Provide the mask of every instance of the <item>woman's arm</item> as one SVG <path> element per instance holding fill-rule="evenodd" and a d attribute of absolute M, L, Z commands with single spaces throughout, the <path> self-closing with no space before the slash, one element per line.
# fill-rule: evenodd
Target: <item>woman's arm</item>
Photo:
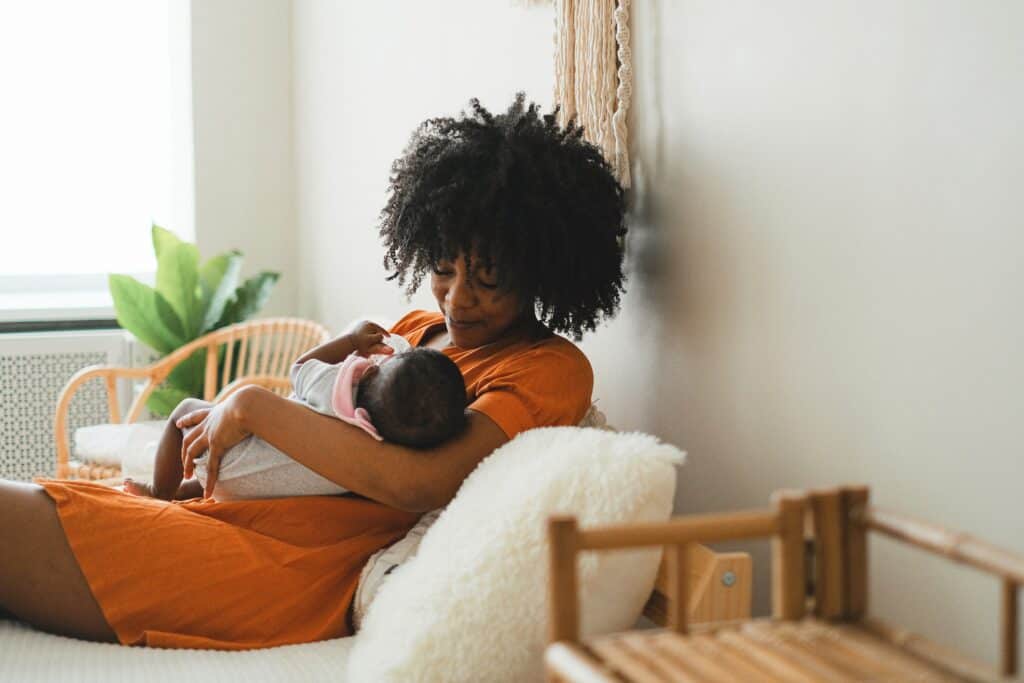
<path fill-rule="evenodd" d="M 337 484 L 374 500 L 403 510 L 423 512 L 442 507 L 452 499 L 462 482 L 481 460 L 509 439 L 489 417 L 474 411 L 468 411 L 467 427 L 460 435 L 439 446 L 429 449 L 413 449 L 391 443 L 377 441 L 364 432 L 331 417 L 323 415 L 259 387 L 249 385 L 211 410 L 221 413 L 206 421 L 210 428 L 193 430 L 184 446 L 192 459 L 209 449 L 211 461 L 207 468 L 212 474 L 214 458 L 247 434 L 256 434 L 302 464 Z M 198 411 L 195 418 L 186 417 L 183 425 L 200 423 L 207 411 Z"/>

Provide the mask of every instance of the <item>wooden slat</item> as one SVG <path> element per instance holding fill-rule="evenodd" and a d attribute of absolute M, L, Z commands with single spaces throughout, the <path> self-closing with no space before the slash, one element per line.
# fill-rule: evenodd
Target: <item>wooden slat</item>
<path fill-rule="evenodd" d="M 260 333 L 261 346 L 258 366 L 255 373 L 261 375 L 267 373 L 273 350 L 274 335 L 272 330 L 269 326 Z"/>
<path fill-rule="evenodd" d="M 108 374 L 105 379 L 108 407 L 108 414 L 109 422 L 113 424 L 119 424 L 121 419 L 116 382 L 117 379 L 115 374 Z"/>
<path fill-rule="evenodd" d="M 613 526 L 579 531 L 580 549 L 631 548 L 697 542 L 704 542 L 763 537 L 773 534 L 777 528 L 775 514 L 764 511 L 751 511 L 728 514 L 696 515 L 678 518 L 662 523 L 649 523 L 624 526 Z"/>
<path fill-rule="evenodd" d="M 725 629 L 716 634 L 719 641 L 745 652 L 748 657 L 777 676 L 790 683 L 820 683 L 819 679 L 810 672 L 788 659 L 773 648 L 733 629 Z"/>
<path fill-rule="evenodd" d="M 273 352 L 270 363 L 268 367 L 268 374 L 274 375 L 278 375 L 282 374 L 282 366 L 284 362 L 285 350 L 287 340 L 284 330 L 275 328 L 272 334 L 273 344 L 272 343 Z"/>
<path fill-rule="evenodd" d="M 916 681 L 938 683 L 951 683 L 964 680 L 933 664 L 899 648 L 863 629 L 859 625 L 840 622 L 827 623 L 815 620 L 807 620 L 797 625 L 802 640 L 809 641 L 814 651 L 823 656 L 826 651 L 837 661 L 848 660 L 861 679 L 901 681 Z"/>
<path fill-rule="evenodd" d="M 229 332 L 225 341 L 225 351 L 224 364 L 222 370 L 220 385 L 222 388 L 228 386 L 233 379 L 231 369 L 235 347 L 236 332 L 237 328 L 232 327 Z"/>
<path fill-rule="evenodd" d="M 843 616 L 845 609 L 844 601 L 845 567 L 841 493 L 838 488 L 812 491 L 809 497 L 814 522 L 815 574 L 815 597 L 814 610 L 817 617 L 827 619 L 837 619 Z"/>
<path fill-rule="evenodd" d="M 772 624 L 762 621 L 754 621 L 742 626 L 742 632 L 763 645 L 774 650 L 793 664 L 820 681 L 834 681 L 838 683 L 856 683 L 861 677 L 851 675 L 841 667 L 835 665 L 820 655 L 817 647 L 811 650 L 802 649 L 789 641 L 793 632 L 777 628 L 777 624 Z"/>
<path fill-rule="evenodd" d="M 688 588 L 690 581 L 690 574 L 688 570 L 688 547 L 684 545 L 673 545 L 666 549 L 669 585 L 668 624 L 669 628 L 679 634 L 686 634 L 690 604 Z"/>
<path fill-rule="evenodd" d="M 772 568 L 772 594 L 773 616 L 783 619 L 798 619 L 804 616 L 806 575 L 803 526 L 806 503 L 806 496 L 798 492 L 779 491 L 773 497 L 778 522 L 778 536 L 772 540 L 773 563 Z"/>
<path fill-rule="evenodd" d="M 860 681 L 886 679 L 888 675 L 884 666 L 876 666 L 871 662 L 857 656 L 840 646 L 839 638 L 811 630 L 807 627 L 808 621 L 799 622 L 782 622 L 772 625 L 772 633 L 785 640 L 790 646 L 802 652 L 804 656 L 810 656 L 818 658 L 828 666 L 842 672 L 842 678 Z"/>
<path fill-rule="evenodd" d="M 868 606 L 868 563 L 867 530 L 860 518 L 867 505 L 869 496 L 868 488 L 864 486 L 846 486 L 842 488 L 843 515 L 846 566 L 845 603 L 845 612 L 844 617 L 848 620 L 856 621 L 866 615 Z"/>
<path fill-rule="evenodd" d="M 1000 671 L 1005 676 L 1015 676 L 1017 672 L 1018 660 L 1017 654 L 1018 632 L 1018 602 L 1019 586 L 1011 580 L 1005 578 L 1002 583 L 1001 636 L 1001 662 Z"/>
<path fill-rule="evenodd" d="M 695 636 L 691 636 L 690 641 L 699 651 L 714 661 L 721 669 L 727 673 L 729 680 L 753 683 L 775 683 L 780 680 L 772 676 L 765 670 L 746 657 L 743 653 L 728 645 L 717 640 L 712 634 L 701 634 Z"/>
<path fill-rule="evenodd" d="M 300 336 L 295 333 L 294 326 L 287 331 L 288 342 L 285 348 L 284 355 L 285 366 L 282 370 L 283 375 L 288 376 L 290 368 L 300 353 Z"/>
<path fill-rule="evenodd" d="M 545 651 L 544 657 L 546 668 L 549 673 L 549 680 L 562 680 L 574 683 L 619 683 L 620 679 L 582 648 L 576 644 L 561 642 L 550 645 Z"/>
<path fill-rule="evenodd" d="M 688 639 L 671 632 L 664 632 L 653 636 L 652 644 L 664 654 L 675 661 L 677 666 L 686 674 L 703 683 L 731 683 L 733 679 L 728 669 L 724 668 L 712 658 L 704 654 L 693 645 Z"/>
<path fill-rule="evenodd" d="M 862 672 L 865 679 L 870 680 L 935 682 L 942 683 L 952 680 L 945 674 L 929 667 L 912 656 L 902 652 L 858 629 L 851 632 L 845 624 L 828 624 L 811 620 L 807 620 L 799 624 L 814 642 L 829 642 L 837 656 L 847 659 Z"/>
<path fill-rule="evenodd" d="M 635 651 L 640 652 L 658 668 L 660 674 L 667 680 L 682 683 L 699 683 L 700 679 L 692 670 L 688 670 L 675 658 L 656 646 L 654 632 L 649 631 L 625 633 L 618 637 Z"/>
<path fill-rule="evenodd" d="M 548 523 L 549 557 L 549 567 L 548 594 L 550 609 L 550 625 L 549 642 L 564 642 L 577 643 L 579 638 L 579 612 L 577 592 L 577 558 L 579 534 L 575 517 L 552 517 Z"/>
<path fill-rule="evenodd" d="M 967 658 L 947 648 L 934 643 L 924 637 L 901 628 L 893 627 L 875 618 L 867 618 L 855 626 L 846 626 L 841 632 L 846 633 L 848 629 L 860 628 L 871 635 L 884 641 L 915 657 L 922 662 L 947 672 L 953 676 L 970 681 L 1002 681 L 1009 680 L 997 673 L 993 668 Z"/>
<path fill-rule="evenodd" d="M 249 346 L 247 352 L 247 360 L 245 374 L 250 375 L 257 374 L 257 367 L 261 356 L 263 337 L 259 330 L 254 330 L 249 336 Z"/>
<path fill-rule="evenodd" d="M 251 374 L 246 369 L 249 358 L 249 346 L 250 334 L 245 334 L 241 336 L 236 365 L 237 369 L 236 376 L 241 376 L 247 374 Z"/>
<path fill-rule="evenodd" d="M 671 683 L 672 678 L 663 672 L 663 667 L 654 660 L 646 657 L 642 652 L 630 647 L 618 638 L 601 638 L 589 644 L 589 648 L 598 655 L 605 666 L 615 672 L 622 674 L 625 678 L 633 683 Z"/>
<path fill-rule="evenodd" d="M 216 375 L 217 371 L 218 349 L 220 345 L 211 343 L 206 350 L 204 380 L 203 393 L 205 401 L 213 401 L 218 392 L 217 379 Z"/>

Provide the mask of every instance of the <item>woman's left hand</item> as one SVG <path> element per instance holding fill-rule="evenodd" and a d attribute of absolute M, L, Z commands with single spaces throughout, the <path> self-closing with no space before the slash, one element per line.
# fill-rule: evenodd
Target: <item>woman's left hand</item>
<path fill-rule="evenodd" d="M 185 478 L 193 477 L 195 460 L 208 450 L 207 479 L 204 491 L 204 497 L 211 498 L 218 478 L 220 464 L 223 453 L 247 437 L 251 434 L 241 423 L 237 402 L 242 392 L 238 392 L 212 407 L 195 410 L 177 419 L 176 426 L 182 429 L 190 427 L 194 427 L 182 440 L 182 460 Z"/>

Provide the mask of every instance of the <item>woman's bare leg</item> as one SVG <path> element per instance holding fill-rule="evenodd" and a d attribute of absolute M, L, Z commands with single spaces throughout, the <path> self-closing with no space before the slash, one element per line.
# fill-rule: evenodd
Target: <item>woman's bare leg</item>
<path fill-rule="evenodd" d="M 47 631 L 97 641 L 116 642 L 116 636 L 104 617 L 71 550 L 56 511 L 56 504 L 39 485 L 0 480 L 0 549 L 0 610 Z"/>

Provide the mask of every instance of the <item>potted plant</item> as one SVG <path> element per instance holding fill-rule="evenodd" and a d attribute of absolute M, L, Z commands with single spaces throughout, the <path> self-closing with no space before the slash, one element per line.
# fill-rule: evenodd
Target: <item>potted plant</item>
<path fill-rule="evenodd" d="M 152 228 L 152 240 L 157 262 L 155 287 L 151 287 L 127 275 L 109 274 L 109 285 L 118 324 L 162 356 L 216 329 L 248 319 L 261 309 L 268 299 L 279 276 L 277 272 L 263 271 L 239 284 L 243 256 L 237 249 L 217 255 L 201 264 L 197 246 L 179 239 L 171 232 L 154 224 Z M 203 396 L 204 352 L 198 352 L 181 363 L 170 373 L 164 386 L 154 391 L 146 403 L 149 411 L 159 417 L 166 417 L 183 398 Z"/>

